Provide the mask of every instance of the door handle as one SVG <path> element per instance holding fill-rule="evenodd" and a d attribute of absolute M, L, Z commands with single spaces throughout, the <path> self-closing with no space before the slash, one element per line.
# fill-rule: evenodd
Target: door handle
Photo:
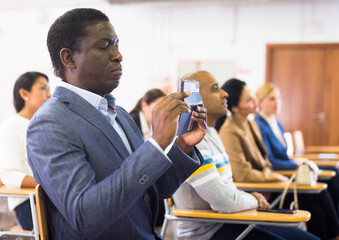
<path fill-rule="evenodd" d="M 324 123 L 325 121 L 325 119 L 326 117 L 324 112 L 321 112 L 313 115 L 313 120 L 315 120 L 319 122 L 320 123 Z"/>

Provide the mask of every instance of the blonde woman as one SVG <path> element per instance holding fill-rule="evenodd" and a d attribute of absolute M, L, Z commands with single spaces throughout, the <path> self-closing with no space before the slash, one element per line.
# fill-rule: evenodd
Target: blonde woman
<path fill-rule="evenodd" d="M 259 127 L 268 152 L 269 161 L 270 161 L 274 170 L 289 170 L 296 169 L 297 165 L 293 160 L 288 157 L 287 152 L 286 142 L 283 136 L 284 134 L 284 129 L 280 122 L 278 121 L 276 116 L 279 112 L 282 103 L 279 89 L 273 83 L 266 83 L 256 90 L 256 97 L 258 101 L 259 108 L 259 112 L 256 117 L 255 120 Z M 335 167 L 322 167 L 320 168 L 336 171 L 336 176 L 327 182 L 328 184 L 328 190 L 332 199 L 338 216 L 339 214 L 339 170 Z"/>

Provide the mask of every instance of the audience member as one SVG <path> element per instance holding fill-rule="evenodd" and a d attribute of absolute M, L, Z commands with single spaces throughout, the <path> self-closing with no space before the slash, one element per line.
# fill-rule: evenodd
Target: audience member
<path fill-rule="evenodd" d="M 19 77 L 15 83 L 13 93 L 13 101 L 17 114 L 6 119 L 1 126 L 0 131 L 0 174 L 2 183 L 7 186 L 15 188 L 25 187 L 32 188 L 37 184 L 34 180 L 32 172 L 27 162 L 26 139 L 26 132 L 30 120 L 39 107 L 51 96 L 48 83 L 48 78 L 46 75 L 39 72 L 26 72 Z M 15 211 L 17 219 L 22 228 L 26 230 L 32 230 L 33 226 L 30 204 L 29 200 L 22 198 L 8 198 L 8 203 L 9 209 Z M 40 141 L 38 144 L 44 145 Z"/>
<path fill-rule="evenodd" d="M 220 117 L 226 114 L 227 101 L 226 100 L 227 94 L 224 90 L 220 89 L 216 80 L 210 73 L 204 71 L 200 71 L 184 77 L 185 79 L 196 80 L 200 83 L 200 93 L 207 111 L 207 129 L 205 137 L 197 146 L 204 158 L 204 164 L 184 182 L 173 196 L 177 208 L 208 210 L 212 209 L 224 213 L 228 213 L 251 209 L 258 207 L 270 207 L 265 198 L 258 192 L 248 193 L 237 189 L 233 182 L 231 168 L 227 154 L 214 126 L 216 120 Z M 187 221 L 178 223 L 178 229 L 179 236 L 189 239 L 235 239 L 247 227 L 246 225 L 213 223 L 209 222 L 194 222 Z M 270 226 L 257 226 L 248 234 L 247 239 L 319 239 L 311 234 L 297 228 L 289 228 Z"/>
<path fill-rule="evenodd" d="M 50 100 L 36 112 L 30 123 L 27 133 L 27 148 L 28 158 L 35 180 L 41 184 L 47 195 L 47 210 L 50 234 L 53 239 L 162 239 L 154 229 L 154 223 L 157 210 L 158 199 L 171 197 L 181 183 L 195 171 L 203 163 L 203 158 L 195 147 L 204 137 L 206 129 L 206 111 L 204 107 L 198 107 L 191 118 L 198 123 L 192 132 L 178 136 L 167 155 L 163 152 L 173 141 L 176 135 L 179 113 L 190 111 L 189 106 L 182 100 L 191 93 L 175 93 L 163 98 L 153 109 L 152 130 L 152 138 L 144 143 L 141 133 L 131 117 L 123 108 L 115 105 L 115 99 L 110 93 L 118 86 L 122 72 L 121 62 L 123 58 L 118 49 L 119 40 L 107 16 L 99 10 L 82 8 L 68 11 L 57 19 L 50 28 L 47 39 L 48 47 L 56 75 L 62 79 L 62 85 L 56 88 Z"/>
<path fill-rule="evenodd" d="M 277 112 L 278 113 L 281 106 L 281 97 L 279 89 L 271 83 L 266 83 L 256 91 L 256 99 L 257 97 L 260 112 L 256 116 L 255 120 L 258 125 L 268 153 L 268 158 L 272 165 L 272 168 L 276 170 L 289 170 L 296 169 L 297 165 L 294 160 L 289 158 L 287 154 L 287 144 L 284 137 L 284 131 L 283 127 L 276 117 Z M 334 204 L 336 207 L 337 213 L 339 216 L 339 172 L 337 167 L 320 167 L 324 169 L 332 170 L 336 172 L 336 176 L 327 181 L 328 185 L 328 189 Z"/>
<path fill-rule="evenodd" d="M 143 135 L 143 137 L 145 141 L 149 139 L 151 137 L 152 133 L 151 125 L 152 121 L 152 111 L 155 105 L 159 102 L 162 97 L 166 96 L 165 92 L 164 94 L 160 89 L 152 89 L 148 91 L 147 91 L 142 98 L 138 101 L 136 105 L 130 113 L 136 124 L 139 128 Z"/>
<path fill-rule="evenodd" d="M 221 127 L 219 131 L 219 135 L 223 143 L 230 158 L 234 178 L 236 182 L 250 182 L 287 181 L 286 177 L 272 171 L 270 163 L 266 157 L 266 152 L 264 144 L 260 139 L 260 132 L 254 121 L 247 120 L 248 115 L 256 112 L 256 104 L 247 87 L 245 82 L 236 79 L 232 79 L 223 84 L 223 90 L 229 93 L 228 100 L 228 108 L 232 114 Z"/>
<path fill-rule="evenodd" d="M 254 121 L 247 120 L 248 115 L 256 113 L 256 106 L 255 101 L 251 95 L 246 83 L 237 79 L 232 79 L 225 82 L 222 89 L 228 92 L 228 108 L 232 114 L 221 127 L 219 131 L 219 135 L 229 156 L 235 181 L 244 182 L 261 182 L 283 180 L 282 176 L 272 172 L 271 165 L 268 160 L 268 156 L 266 148 L 261 136 L 259 128 Z M 310 211 L 312 215 L 311 220 L 307 222 L 308 230 L 312 233 L 323 239 L 333 238 L 338 236 L 339 228 L 339 221 L 331 197 L 326 189 L 319 194 L 298 194 L 299 204 L 300 208 Z"/>

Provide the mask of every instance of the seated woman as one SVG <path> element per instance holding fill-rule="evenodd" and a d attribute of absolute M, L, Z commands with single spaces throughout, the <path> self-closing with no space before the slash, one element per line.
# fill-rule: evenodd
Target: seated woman
<path fill-rule="evenodd" d="M 23 187 L 31 188 L 35 187 L 37 183 L 34 180 L 32 172 L 27 162 L 26 141 L 26 133 L 29 121 L 40 106 L 51 96 L 48 83 L 48 77 L 44 74 L 37 72 L 27 72 L 20 76 L 15 83 L 13 92 L 14 102 L 14 106 L 18 114 L 8 118 L 1 124 L 0 133 L 0 174 L 2 183 L 7 186 L 17 188 Z M 8 201 L 9 209 L 15 211 L 17 219 L 22 228 L 26 230 L 32 230 L 33 226 L 29 200 L 22 198 L 9 198 Z"/>
<path fill-rule="evenodd" d="M 153 108 L 159 101 L 163 97 L 167 95 L 159 89 L 152 89 L 147 91 L 144 95 L 137 103 L 133 109 L 130 113 L 136 124 L 139 128 L 142 134 L 145 141 L 149 139 L 152 135 L 152 112 Z M 165 210 L 163 200 L 159 200 L 158 216 L 155 224 L 155 228 L 157 232 L 161 232 L 161 229 L 164 219 Z"/>
<path fill-rule="evenodd" d="M 268 157 L 274 170 L 291 170 L 297 168 L 297 164 L 287 156 L 287 145 L 284 136 L 284 131 L 282 126 L 278 120 L 277 122 L 276 114 L 278 113 L 281 103 L 280 91 L 276 86 L 270 83 L 266 83 L 256 91 L 256 99 L 257 97 L 260 112 L 256 116 L 255 120 L 260 129 L 262 137 L 268 152 Z M 321 167 L 324 169 L 332 170 L 336 172 L 336 176 L 327 181 L 328 185 L 328 189 L 336 208 L 339 217 L 339 170 L 335 167 Z"/>
<path fill-rule="evenodd" d="M 212 75 L 204 71 L 200 71 L 184 78 L 199 81 L 200 87 L 200 93 L 207 111 L 207 128 L 205 137 L 197 146 L 204 159 L 204 164 L 181 185 L 173 197 L 176 207 L 184 209 L 193 209 L 208 210 L 212 209 L 220 212 L 229 213 L 252 209 L 259 207 L 269 207 L 269 205 L 264 197 L 259 193 L 255 192 L 251 193 L 247 193 L 236 188 L 233 182 L 229 160 L 222 143 L 214 127 L 215 121 L 221 116 L 226 115 L 226 101 L 227 93 L 220 88 Z M 248 226 L 237 224 L 225 224 L 219 223 L 186 221 L 178 223 L 178 234 L 186 239 L 234 239 Z M 314 236 L 298 228 L 288 228 L 272 226 L 256 226 L 247 237 L 249 239 L 318 239 Z"/>
<path fill-rule="evenodd" d="M 254 100 L 250 94 L 250 90 L 246 87 L 246 83 L 237 79 L 232 79 L 227 81 L 221 88 L 229 94 L 228 99 L 228 108 L 233 115 L 225 121 L 220 128 L 219 135 L 228 154 L 230 159 L 233 174 L 236 181 L 243 182 L 254 182 L 277 181 L 286 179 L 276 175 L 272 171 L 271 165 L 268 160 L 268 156 L 266 148 L 261 136 L 259 129 L 255 122 L 248 120 L 248 115 L 256 113 L 256 105 Z M 339 221 L 335 211 L 334 205 L 327 190 L 317 194 L 298 194 L 299 204 L 300 208 L 311 212 L 312 216 L 311 220 L 307 224 L 308 230 L 312 233 L 323 239 L 336 238 L 339 234 Z"/>
<path fill-rule="evenodd" d="M 165 96 L 165 93 L 163 92 L 159 89 L 152 89 L 148 91 L 147 91 L 142 98 L 138 101 L 136 105 L 130 113 L 130 114 L 139 128 L 143 135 L 145 141 L 149 139 L 151 137 L 152 133 L 151 127 L 152 117 L 152 111 L 153 107 L 157 104 L 160 99 L 160 98 Z"/>

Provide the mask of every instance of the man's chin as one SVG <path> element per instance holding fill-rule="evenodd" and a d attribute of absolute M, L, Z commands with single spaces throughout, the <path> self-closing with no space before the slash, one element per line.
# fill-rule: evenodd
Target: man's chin
<path fill-rule="evenodd" d="M 107 94 L 109 94 L 116 89 L 119 85 L 119 81 L 116 81 L 115 83 L 110 86 L 106 88 L 104 92 L 105 92 L 104 95 Z"/>

